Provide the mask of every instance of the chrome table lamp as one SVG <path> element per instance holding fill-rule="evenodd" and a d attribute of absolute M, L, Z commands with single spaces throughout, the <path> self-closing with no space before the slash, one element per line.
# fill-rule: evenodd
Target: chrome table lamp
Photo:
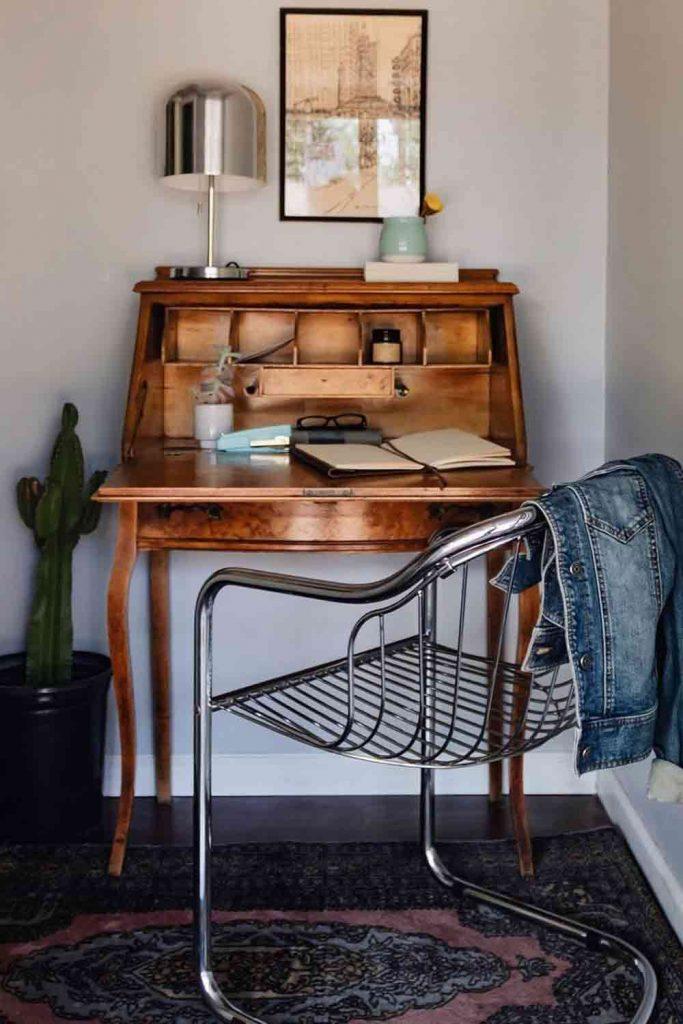
<path fill-rule="evenodd" d="M 172 95 L 166 106 L 166 148 L 164 180 L 171 187 L 208 193 L 207 256 L 205 266 L 171 267 L 172 278 L 218 279 L 247 277 L 247 271 L 237 265 L 217 266 L 214 259 L 215 221 L 215 192 L 249 191 L 265 184 L 265 108 L 259 96 L 244 85 L 202 87 L 190 85 Z"/>

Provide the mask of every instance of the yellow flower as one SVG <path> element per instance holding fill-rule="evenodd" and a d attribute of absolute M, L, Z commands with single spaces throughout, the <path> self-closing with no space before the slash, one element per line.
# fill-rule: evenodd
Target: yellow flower
<path fill-rule="evenodd" d="M 421 211 L 421 216 L 425 217 L 438 214 L 444 210 L 444 203 L 436 193 L 431 192 L 424 195 Z"/>

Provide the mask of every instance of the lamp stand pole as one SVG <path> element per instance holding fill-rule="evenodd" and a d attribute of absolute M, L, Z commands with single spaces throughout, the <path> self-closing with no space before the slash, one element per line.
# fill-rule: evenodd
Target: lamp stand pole
<path fill-rule="evenodd" d="M 215 225 L 215 175 L 208 175 L 208 214 L 207 237 L 207 267 L 214 267 L 214 247 Z"/>
<path fill-rule="evenodd" d="M 215 265 L 214 258 L 215 231 L 216 219 L 216 205 L 215 201 L 216 185 L 215 175 L 208 175 L 207 244 L 207 250 L 206 265 L 202 267 L 191 267 L 179 266 L 170 268 L 170 277 L 177 279 L 217 280 L 224 279 L 244 279 L 248 277 L 248 270 L 234 263 L 221 267 Z"/>

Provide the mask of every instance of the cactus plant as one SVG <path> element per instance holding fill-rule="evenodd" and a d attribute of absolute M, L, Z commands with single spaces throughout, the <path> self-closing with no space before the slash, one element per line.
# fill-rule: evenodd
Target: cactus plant
<path fill-rule="evenodd" d="M 75 430 L 79 413 L 73 404 L 67 403 L 63 406 L 61 426 L 53 448 L 48 476 L 44 484 L 34 477 L 24 477 L 17 483 L 17 505 L 22 521 L 31 529 L 40 552 L 34 597 L 27 637 L 26 683 L 35 687 L 50 687 L 70 682 L 72 678 L 73 638 L 72 615 L 72 561 L 74 549 L 81 535 L 93 532 L 99 522 L 100 506 L 91 499 L 107 474 L 96 470 L 84 487 L 84 468 L 82 448 Z"/>

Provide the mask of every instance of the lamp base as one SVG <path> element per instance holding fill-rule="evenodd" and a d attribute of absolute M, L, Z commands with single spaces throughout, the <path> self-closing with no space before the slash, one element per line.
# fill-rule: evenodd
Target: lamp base
<path fill-rule="evenodd" d="M 241 267 L 236 264 L 231 264 L 224 266 L 178 266 L 169 268 L 169 278 L 176 279 L 214 280 L 237 279 L 242 280 L 248 278 L 249 270 Z"/>

